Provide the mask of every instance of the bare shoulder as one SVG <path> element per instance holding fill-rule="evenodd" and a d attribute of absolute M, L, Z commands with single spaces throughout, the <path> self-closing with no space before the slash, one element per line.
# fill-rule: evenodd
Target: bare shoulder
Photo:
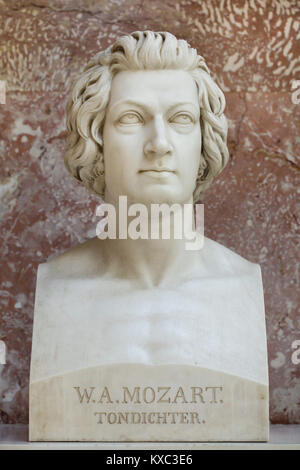
<path fill-rule="evenodd" d="M 217 242 L 205 237 L 203 251 L 202 255 L 205 265 L 211 267 L 212 271 L 219 275 L 260 275 L 260 268 L 259 264 L 253 263 Z"/>
<path fill-rule="evenodd" d="M 60 278 L 73 278 L 73 279 L 85 277 L 93 277 L 100 274 L 104 269 L 104 260 L 101 240 L 93 238 L 68 250 L 61 254 L 50 259 L 45 263 L 39 265 L 38 272 L 38 276 L 42 276 Z"/>

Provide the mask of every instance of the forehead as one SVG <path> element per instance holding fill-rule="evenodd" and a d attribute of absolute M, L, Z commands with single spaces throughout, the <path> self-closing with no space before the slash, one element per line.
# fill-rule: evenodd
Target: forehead
<path fill-rule="evenodd" d="M 113 78 L 110 97 L 109 106 L 110 107 L 126 101 L 136 101 L 141 103 L 159 104 L 163 104 L 172 106 L 177 103 L 184 103 L 182 102 L 192 103 L 198 107 L 199 106 L 197 85 L 192 77 L 188 72 L 181 70 L 165 70 L 147 71 L 124 71 L 120 72 Z"/>

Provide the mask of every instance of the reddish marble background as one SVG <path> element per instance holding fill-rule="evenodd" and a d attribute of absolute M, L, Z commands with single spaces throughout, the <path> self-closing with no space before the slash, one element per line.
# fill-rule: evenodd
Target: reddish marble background
<path fill-rule="evenodd" d="M 64 108 L 72 80 L 90 56 L 109 45 L 118 35 L 140 29 L 167 30 L 188 40 L 205 57 L 213 75 L 226 94 L 229 132 L 230 163 L 205 196 L 206 234 L 250 260 L 261 264 L 264 282 L 268 339 L 270 383 L 270 415 L 272 423 L 300 423 L 300 366 L 292 363 L 292 341 L 300 339 L 299 298 L 299 196 L 300 105 L 292 102 L 291 79 L 300 79 L 300 3 L 296 0 L 201 1 L 197 0 L 153 1 L 133 0 L 0 0 L 0 79 L 7 82 L 7 102 L 0 106 L 0 146 L 1 168 L 0 180 L 1 246 L 1 300 L 0 337 L 7 345 L 7 364 L 0 366 L 0 423 L 28 423 L 28 387 L 36 269 L 38 264 L 93 235 L 95 227 L 94 209 L 98 201 L 67 174 L 63 164 L 65 141 Z"/>

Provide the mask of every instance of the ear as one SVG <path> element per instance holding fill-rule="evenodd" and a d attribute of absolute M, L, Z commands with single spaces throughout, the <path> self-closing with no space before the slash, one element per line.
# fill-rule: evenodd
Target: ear
<path fill-rule="evenodd" d="M 197 182 L 199 183 L 204 181 L 209 171 L 209 166 L 203 154 L 201 152 L 200 161 L 197 177 Z"/>
<path fill-rule="evenodd" d="M 194 202 L 197 202 L 201 197 L 201 196 L 204 192 L 209 186 L 211 182 L 209 176 L 209 166 L 203 154 L 204 153 L 201 153 L 200 162 L 197 176 L 196 180 L 195 189 L 193 194 L 193 198 Z"/>
<path fill-rule="evenodd" d="M 104 158 L 102 152 L 99 156 L 99 158 L 94 164 L 92 172 L 94 178 L 92 186 L 92 189 L 95 193 L 103 198 L 104 197 L 105 185 L 105 177 Z"/>

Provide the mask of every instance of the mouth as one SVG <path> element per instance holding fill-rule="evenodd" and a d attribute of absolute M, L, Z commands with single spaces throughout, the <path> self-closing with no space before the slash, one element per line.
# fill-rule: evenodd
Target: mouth
<path fill-rule="evenodd" d="M 140 170 L 139 173 L 146 176 L 146 177 L 150 177 L 150 178 L 159 180 L 160 181 L 167 179 L 168 179 L 173 175 L 175 175 L 175 171 L 168 168 L 162 168 L 158 169 Z"/>
<path fill-rule="evenodd" d="M 175 170 L 169 169 L 170 168 L 166 168 L 162 167 L 164 168 L 158 168 L 160 169 L 154 168 L 156 169 L 150 169 L 140 170 L 139 173 L 175 173 Z"/>

